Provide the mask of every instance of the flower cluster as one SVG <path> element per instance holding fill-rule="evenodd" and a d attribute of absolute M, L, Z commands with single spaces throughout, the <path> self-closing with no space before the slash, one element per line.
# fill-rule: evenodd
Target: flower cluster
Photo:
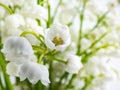
<path fill-rule="evenodd" d="M 120 71 L 119 61 L 120 55 L 120 38 L 119 40 L 120 32 L 120 26 L 119 22 L 120 16 L 120 5 L 119 7 L 120 1 L 118 0 L 0 0 L 0 90 L 18 90 L 23 90 L 56 90 L 56 88 L 59 90 L 113 90 L 112 87 L 119 87 L 117 90 L 120 88 L 119 85 L 114 86 L 109 84 L 113 82 L 119 83 Z M 10 78 L 13 77 L 13 80 Z"/>

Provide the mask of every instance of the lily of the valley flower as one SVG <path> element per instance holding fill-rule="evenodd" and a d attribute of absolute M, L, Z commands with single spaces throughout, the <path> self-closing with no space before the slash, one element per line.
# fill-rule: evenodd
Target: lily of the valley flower
<path fill-rule="evenodd" d="M 12 15 L 8 15 L 5 19 L 5 29 L 9 30 L 18 28 L 20 25 L 24 25 L 25 24 L 24 19 L 20 14 L 14 14 Z"/>
<path fill-rule="evenodd" d="M 21 81 L 25 80 L 27 78 L 30 82 L 34 84 L 38 82 L 40 79 L 42 83 L 43 84 L 45 84 L 43 85 L 48 86 L 49 82 L 50 83 L 49 79 L 49 75 L 47 67 L 43 66 L 45 65 L 38 64 L 34 62 L 30 62 L 26 63 L 22 65 L 20 70 L 19 75 Z"/>
<path fill-rule="evenodd" d="M 13 61 L 17 63 L 22 63 L 28 61 L 29 59 L 33 54 L 32 46 L 31 45 L 27 40 L 28 39 L 23 38 L 25 37 L 12 36 L 8 38 L 7 38 L 3 44 L 3 48 L 2 51 L 6 56 L 6 60 L 9 61 Z"/>
<path fill-rule="evenodd" d="M 55 50 L 53 49 L 60 51 L 64 51 L 66 48 L 70 43 L 71 39 L 69 29 L 68 27 L 60 24 L 53 24 L 49 30 L 45 33 L 45 42 L 48 48 L 52 49 L 50 50 Z"/>
<path fill-rule="evenodd" d="M 43 7 L 34 3 L 34 0 L 32 0 L 32 2 L 28 0 L 25 2 L 28 3 L 24 5 L 18 13 L 19 13 L 25 17 L 30 17 L 36 19 L 36 18 L 41 19 L 45 19 L 47 15 L 46 10 L 47 9 Z"/>
<path fill-rule="evenodd" d="M 67 57 L 68 61 L 66 67 L 66 71 L 70 73 L 78 73 L 79 71 L 83 66 L 81 62 L 81 58 L 75 55 L 69 55 L 68 59 Z"/>
<path fill-rule="evenodd" d="M 7 64 L 6 69 L 8 74 L 12 76 L 19 76 L 18 73 L 19 75 L 20 67 L 22 65 L 19 65 L 13 62 L 11 62 Z"/>

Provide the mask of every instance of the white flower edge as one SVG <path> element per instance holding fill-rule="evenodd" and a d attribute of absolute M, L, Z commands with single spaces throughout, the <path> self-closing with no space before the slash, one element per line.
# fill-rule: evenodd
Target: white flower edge
<path fill-rule="evenodd" d="M 18 76 L 20 70 L 20 66 L 22 65 L 19 65 L 13 62 L 9 62 L 6 67 L 6 71 L 9 75 L 14 76 Z"/>
<path fill-rule="evenodd" d="M 67 58 L 67 60 L 66 71 L 70 73 L 75 73 L 76 75 L 83 66 L 82 62 L 81 61 L 81 57 L 80 57 L 76 55 L 69 55 Z"/>
<path fill-rule="evenodd" d="M 17 63 L 21 63 L 27 61 L 29 61 L 30 57 L 34 55 L 34 52 L 33 52 L 31 44 L 30 44 L 26 38 L 17 36 L 10 36 L 12 37 L 8 37 L 3 43 L 3 47 L 1 51 L 5 54 L 5 57 L 7 61 L 13 61 Z"/>
<path fill-rule="evenodd" d="M 40 79 L 42 83 L 43 84 L 45 84 L 43 85 L 48 86 L 50 82 L 49 79 L 49 73 L 47 67 L 41 64 L 38 64 L 34 62 L 29 62 L 27 63 L 26 63 L 22 65 L 20 70 L 19 75 L 21 81 L 25 80 L 26 78 L 33 84 L 37 83 Z"/>

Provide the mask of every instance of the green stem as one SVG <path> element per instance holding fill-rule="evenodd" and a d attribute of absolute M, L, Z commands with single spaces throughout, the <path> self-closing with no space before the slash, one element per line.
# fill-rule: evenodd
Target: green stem
<path fill-rule="evenodd" d="M 7 10 L 10 14 L 14 14 L 12 10 L 7 6 L 4 4 L 0 3 L 0 7 L 1 6 Z"/>
<path fill-rule="evenodd" d="M 52 77 L 53 67 L 52 68 L 53 64 L 53 61 L 50 61 L 49 68 L 49 77 L 51 82 L 49 86 L 49 90 L 52 90 L 52 85 L 53 81 Z"/>
<path fill-rule="evenodd" d="M 63 79 L 68 76 L 68 72 L 65 72 L 61 77 L 59 80 L 59 82 L 57 84 L 57 89 L 59 90 L 59 88 L 61 85 Z"/>
<path fill-rule="evenodd" d="M 44 1 L 45 0 L 37 0 L 37 4 L 40 5 L 42 5 L 43 7 Z"/>
<path fill-rule="evenodd" d="M 77 51 L 76 53 L 78 56 L 81 51 L 81 46 L 82 34 L 82 30 L 84 17 L 84 13 L 87 1 L 88 0 L 85 0 L 83 4 L 82 10 L 80 16 L 80 26 L 78 38 L 77 47 Z M 76 76 L 76 74 L 73 74 L 69 82 L 65 88 L 66 89 L 70 87 L 72 83 L 72 82 Z"/>
<path fill-rule="evenodd" d="M 76 53 L 78 56 L 81 51 L 81 46 L 82 34 L 82 30 L 84 17 L 84 13 L 87 0 L 85 0 L 83 6 L 80 16 L 80 26 L 78 38 L 77 47 L 77 53 Z"/>
<path fill-rule="evenodd" d="M 39 58 L 37 62 L 37 63 L 41 63 L 43 57 L 45 56 L 46 52 L 46 51 L 42 53 Z"/>
<path fill-rule="evenodd" d="M 97 22 L 93 28 L 85 34 L 84 33 L 83 37 L 87 37 L 87 35 L 88 35 L 97 28 L 100 24 L 100 23 L 104 22 L 103 21 L 106 17 L 106 15 L 110 12 L 108 11 L 104 13 L 97 21 Z"/>
<path fill-rule="evenodd" d="M 89 46 L 91 47 L 89 47 L 82 52 L 78 54 L 80 55 L 85 54 L 86 51 L 92 48 L 105 37 L 108 33 L 109 32 L 107 32 L 103 34 L 96 40 Z"/>
<path fill-rule="evenodd" d="M 103 45 L 94 49 L 90 52 L 89 53 L 85 52 L 84 54 L 86 55 L 82 58 L 81 62 L 82 60 L 82 63 L 86 63 L 87 62 L 89 57 L 94 54 L 101 49 L 111 47 L 109 46 L 114 46 L 112 45 L 106 44 L 104 45 Z"/>
<path fill-rule="evenodd" d="M 65 88 L 65 90 L 67 90 L 71 85 L 73 81 L 76 76 L 76 74 L 73 74 L 69 82 Z"/>
<path fill-rule="evenodd" d="M 23 37 L 28 34 L 32 34 L 33 35 L 46 47 L 46 46 L 43 40 L 44 38 L 41 34 L 37 35 L 35 32 L 31 31 L 25 31 L 23 32 L 22 32 L 20 36 Z"/>
<path fill-rule="evenodd" d="M 32 45 L 33 50 L 35 50 L 41 53 L 42 53 L 46 50 L 40 46 L 38 46 Z"/>
<path fill-rule="evenodd" d="M 52 56 L 47 56 L 48 59 L 51 60 L 59 62 L 66 64 L 67 62 L 63 60 L 56 58 Z"/>
<path fill-rule="evenodd" d="M 62 2 L 62 0 L 59 0 L 59 2 L 55 9 L 54 13 L 52 17 L 51 22 L 53 22 L 55 18 L 59 8 Z"/>
<path fill-rule="evenodd" d="M 6 64 L 4 60 L 3 54 L 0 52 L 0 64 L 2 68 L 5 80 L 6 86 L 7 86 L 7 90 L 13 90 L 13 86 L 12 85 L 9 77 L 6 72 Z"/>
<path fill-rule="evenodd" d="M 2 82 L 1 75 L 0 76 L 0 86 L 2 90 L 5 90 L 4 86 Z"/>
<path fill-rule="evenodd" d="M 86 90 L 86 89 L 92 82 L 94 78 L 95 77 L 91 75 L 87 77 L 84 77 L 85 84 L 83 88 L 79 90 Z"/>
<path fill-rule="evenodd" d="M 109 33 L 107 32 L 103 34 L 98 38 L 98 39 L 93 42 L 89 48 L 92 48 L 93 47 L 100 41 Z"/>
<path fill-rule="evenodd" d="M 49 2 L 48 4 L 48 19 L 47 24 L 47 28 L 49 28 L 51 24 L 51 8 Z"/>

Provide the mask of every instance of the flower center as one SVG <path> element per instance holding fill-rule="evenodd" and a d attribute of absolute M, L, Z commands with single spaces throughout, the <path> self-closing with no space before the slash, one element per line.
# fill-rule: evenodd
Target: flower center
<path fill-rule="evenodd" d="M 62 45 L 64 43 L 61 37 L 57 36 L 55 37 L 54 37 L 52 42 L 56 45 L 54 46 Z"/>

